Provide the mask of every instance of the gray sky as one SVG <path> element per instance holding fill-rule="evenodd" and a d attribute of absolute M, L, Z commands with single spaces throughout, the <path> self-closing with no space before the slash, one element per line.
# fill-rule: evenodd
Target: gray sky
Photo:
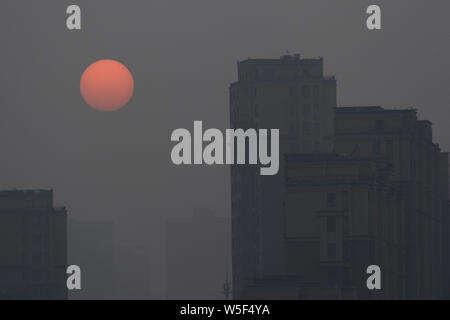
<path fill-rule="evenodd" d="M 163 276 L 163 223 L 166 217 L 190 214 L 194 206 L 209 207 L 219 215 L 230 215 L 228 167 L 175 167 L 170 160 L 170 132 L 179 127 L 191 128 L 193 120 L 203 120 L 205 127 L 225 128 L 228 124 L 228 85 L 236 79 L 236 61 L 251 57 L 277 57 L 289 50 L 305 57 L 324 56 L 326 74 L 338 76 L 338 105 L 381 105 L 387 107 L 416 107 L 421 117 L 433 121 L 435 139 L 445 151 L 450 149 L 449 119 L 450 79 L 449 2 L 444 0 L 421 1 L 309 0 L 300 1 L 270 0 L 175 1 L 171 0 L 141 1 L 136 0 L 50 1 L 3 0 L 0 15 L 1 63 L 0 126 L 1 156 L 0 188 L 55 188 L 55 204 L 67 206 L 72 217 L 84 219 L 113 219 L 117 226 L 117 241 L 130 244 L 145 242 L 151 245 L 157 279 Z M 79 91 L 79 80 L 83 70 L 91 63 L 104 57 L 122 61 L 135 76 L 135 96 L 127 107 L 115 113 L 100 113 L 83 104 Z M 82 7 L 83 29 L 80 33 L 65 29 L 65 7 L 75 3 Z M 369 4 L 381 4 L 383 31 L 371 32 L 365 28 L 366 9 Z M 158 280 L 158 291 L 162 288 L 162 280 Z"/>

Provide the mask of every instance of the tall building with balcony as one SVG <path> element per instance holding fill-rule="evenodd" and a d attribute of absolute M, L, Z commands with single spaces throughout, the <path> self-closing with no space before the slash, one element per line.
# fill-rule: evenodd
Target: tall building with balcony
<path fill-rule="evenodd" d="M 49 190 L 13 190 L 0 192 L 0 295 L 2 299 L 67 299 L 66 275 L 67 261 L 67 213 L 65 207 L 53 207 L 53 192 Z"/>

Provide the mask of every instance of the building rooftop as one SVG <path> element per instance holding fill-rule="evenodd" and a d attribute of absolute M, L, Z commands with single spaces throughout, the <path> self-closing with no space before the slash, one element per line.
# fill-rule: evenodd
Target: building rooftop
<path fill-rule="evenodd" d="M 244 60 L 239 61 L 238 63 L 243 63 L 264 64 L 302 64 L 315 63 L 319 62 L 323 60 L 323 57 L 313 58 L 309 58 L 301 59 L 301 58 L 300 54 L 286 54 L 277 59 L 275 58 L 250 58 L 250 57 Z"/>
<path fill-rule="evenodd" d="M 61 213 L 65 213 L 67 212 L 66 208 L 62 206 L 54 207 L 53 204 L 53 190 L 39 189 L 26 189 L 22 190 L 16 189 L 11 190 L 6 190 L 0 191 L 0 212 L 4 211 L 17 210 L 33 210 L 46 209 L 52 208 L 54 212 Z"/>
<path fill-rule="evenodd" d="M 11 190 L 4 190 L 0 191 L 0 196 L 9 196 L 14 195 L 19 196 L 34 195 L 38 196 L 39 195 L 51 195 L 53 192 L 53 190 L 39 189 L 27 189 L 23 190 L 17 189 L 13 189 Z"/>

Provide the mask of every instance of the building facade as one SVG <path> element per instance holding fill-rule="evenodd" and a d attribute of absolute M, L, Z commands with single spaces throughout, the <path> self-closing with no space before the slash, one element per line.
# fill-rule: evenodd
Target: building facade
<path fill-rule="evenodd" d="M 300 59 L 297 55 L 278 59 L 246 60 L 238 64 L 239 81 L 231 85 L 230 92 L 231 125 L 236 128 L 280 128 L 280 169 L 277 177 L 258 176 L 258 168 L 246 165 L 231 167 L 233 275 L 233 292 L 236 299 L 255 296 L 254 282 L 277 278 L 297 278 L 326 287 L 333 286 L 345 293 L 339 298 L 409 299 L 446 297 L 449 286 L 449 186 L 448 157 L 433 140 L 431 122 L 418 119 L 414 109 L 385 109 L 377 106 L 336 108 L 336 83 L 333 78 L 323 77 L 323 59 Z M 382 291 L 369 291 L 366 285 L 367 269 L 371 265 L 379 265 L 382 271 Z M 314 125 L 314 113 L 319 114 L 317 135 L 309 136 L 308 116 L 312 115 Z M 308 99 L 313 99 L 311 114 L 306 106 Z M 266 287 L 267 298 L 277 298 L 276 292 L 271 296 Z M 311 72 L 304 70 L 313 65 Z"/>
<path fill-rule="evenodd" d="M 286 179 L 285 234 L 286 244 L 287 274 L 301 276 L 310 281 L 321 281 L 337 287 L 347 292 L 353 291 L 358 298 L 379 298 L 383 297 L 398 298 L 405 297 L 406 273 L 406 248 L 404 224 L 405 214 L 405 198 L 391 183 L 392 168 L 387 163 L 366 157 L 340 156 L 333 154 L 297 154 L 286 156 L 287 175 Z M 369 291 L 366 286 L 366 268 L 371 265 L 379 265 L 382 271 L 382 290 Z"/>
<path fill-rule="evenodd" d="M 143 244 L 137 245 L 131 245 L 119 244 L 116 246 L 115 265 L 114 275 L 116 286 L 116 298 L 122 300 L 148 300 L 155 299 L 154 293 L 155 289 L 154 279 L 152 276 L 154 266 L 151 259 L 151 248 L 147 245 Z"/>
<path fill-rule="evenodd" d="M 53 206 L 53 192 L 49 190 L 24 190 L 0 191 L 0 295 L 4 299 L 67 299 L 66 275 L 67 261 L 67 229 L 66 225 L 67 213 L 65 208 L 58 208 Z"/>
<path fill-rule="evenodd" d="M 246 129 L 251 128 L 280 129 L 280 154 L 303 152 L 331 152 L 333 145 L 334 123 L 333 111 L 336 106 L 336 80 L 332 77 L 326 77 L 323 72 L 323 58 L 303 59 L 298 55 L 286 55 L 278 59 L 249 59 L 238 63 L 238 81 L 230 85 L 230 113 L 231 127 Z M 245 287 L 251 283 L 254 277 L 262 278 L 266 276 L 283 274 L 285 272 L 283 226 L 281 216 L 273 213 L 283 211 L 284 183 L 284 168 L 282 164 L 278 175 L 270 177 L 261 177 L 257 166 L 240 165 L 231 167 L 232 218 L 233 284 L 234 297 L 240 298 Z"/>
<path fill-rule="evenodd" d="M 323 58 L 309 59 L 302 59 L 299 54 L 285 55 L 278 59 L 250 59 L 238 62 L 238 81 L 230 85 L 230 113 L 231 125 L 236 128 L 275 128 L 280 129 L 280 147 L 287 152 L 328 152 L 332 150 L 332 138 L 334 134 L 334 122 L 333 111 L 336 106 L 336 82 L 334 77 L 324 76 Z"/>
<path fill-rule="evenodd" d="M 114 246 L 114 226 L 112 221 L 84 221 L 73 219 L 68 219 L 68 253 L 69 263 L 80 266 L 82 273 L 82 290 L 72 290 L 69 294 L 69 299 L 73 300 L 106 299 L 112 299 L 116 298 L 116 294 L 114 270 L 115 265 Z"/>
<path fill-rule="evenodd" d="M 448 205 L 449 197 L 449 174 L 448 169 L 449 157 L 447 152 L 442 152 L 438 144 L 433 142 L 432 125 L 429 121 L 417 119 L 416 109 L 384 109 L 380 107 L 351 107 L 349 108 L 337 108 L 335 114 L 336 133 L 335 138 L 335 151 L 339 154 L 348 155 L 357 146 L 359 155 L 387 162 L 392 168 L 390 183 L 398 195 L 402 213 L 397 217 L 390 212 L 381 223 L 383 238 L 378 247 L 379 255 L 377 259 L 387 272 L 386 290 L 384 290 L 388 297 L 398 297 L 410 299 L 434 299 L 444 297 L 444 292 L 448 286 L 448 270 L 447 266 L 449 252 L 447 236 L 450 230 L 448 221 L 449 217 Z M 403 263 L 405 282 L 404 292 L 399 294 L 393 278 L 399 273 L 394 262 L 397 256 L 396 248 L 404 242 L 404 255 Z M 400 219 L 402 232 L 394 227 L 395 219 Z M 396 239 L 400 233 L 402 238 Z"/>
<path fill-rule="evenodd" d="M 224 299 L 226 296 L 224 292 L 224 284 L 226 280 L 229 255 L 229 218 L 215 216 L 209 209 L 195 209 L 193 216 L 187 217 L 168 218 L 166 225 L 166 299 Z"/>

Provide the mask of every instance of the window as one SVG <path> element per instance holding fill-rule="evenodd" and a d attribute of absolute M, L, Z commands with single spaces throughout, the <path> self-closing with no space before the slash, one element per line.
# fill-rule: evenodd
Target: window
<path fill-rule="evenodd" d="M 336 207 L 336 194 L 334 193 L 327 193 L 327 207 Z"/>
<path fill-rule="evenodd" d="M 327 232 L 332 233 L 332 232 L 336 232 L 336 217 L 332 216 L 328 216 L 330 217 L 327 217 Z"/>
<path fill-rule="evenodd" d="M 328 254 L 328 258 L 332 259 L 336 258 L 337 254 L 336 253 L 336 243 L 328 243 L 327 254 Z"/>
<path fill-rule="evenodd" d="M 311 91 L 309 86 L 304 85 L 303 87 L 302 85 L 302 93 L 304 98 L 309 98 L 311 94 Z"/>

